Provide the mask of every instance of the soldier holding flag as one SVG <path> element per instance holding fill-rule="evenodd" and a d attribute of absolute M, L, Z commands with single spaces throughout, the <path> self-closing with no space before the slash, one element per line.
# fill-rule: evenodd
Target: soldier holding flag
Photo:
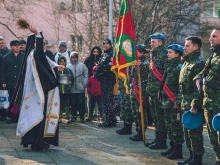
<path fill-rule="evenodd" d="M 141 123 L 141 114 L 139 110 L 140 102 L 139 92 L 139 88 L 141 85 L 142 93 L 143 106 L 144 122 L 144 128 L 146 129 L 147 127 L 147 115 L 146 110 L 148 102 L 148 99 L 146 91 L 148 73 L 149 71 L 149 61 L 147 60 L 146 53 L 146 47 L 144 44 L 140 44 L 136 46 L 138 58 L 137 62 L 132 66 L 131 73 L 130 77 L 132 82 L 132 86 L 130 94 L 131 103 L 131 107 L 135 121 L 137 134 L 129 138 L 130 140 L 135 141 L 140 141 L 144 140 L 143 137 L 144 132 L 145 130 L 142 130 Z M 138 67 L 140 67 L 140 70 L 141 84 L 139 84 L 138 79 Z"/>

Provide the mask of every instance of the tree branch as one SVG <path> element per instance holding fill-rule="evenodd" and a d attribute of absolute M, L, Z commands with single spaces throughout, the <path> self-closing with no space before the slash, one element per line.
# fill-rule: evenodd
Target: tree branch
<path fill-rule="evenodd" d="M 5 23 L 0 22 L 0 24 L 6 27 L 18 40 L 20 38 L 7 26 L 9 25 L 3 24 Z"/>

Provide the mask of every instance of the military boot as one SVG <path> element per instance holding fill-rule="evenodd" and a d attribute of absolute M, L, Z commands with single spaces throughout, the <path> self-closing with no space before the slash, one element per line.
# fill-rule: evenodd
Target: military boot
<path fill-rule="evenodd" d="M 194 152 L 190 151 L 190 157 L 187 159 L 183 161 L 178 161 L 177 164 L 180 165 L 186 165 L 193 161 L 193 153 Z"/>
<path fill-rule="evenodd" d="M 165 133 L 159 132 L 158 139 L 159 140 L 155 141 L 157 142 L 149 146 L 150 149 L 167 149 L 168 148 L 166 143 L 167 133 Z"/>
<path fill-rule="evenodd" d="M 182 151 L 182 144 L 176 144 L 172 153 L 168 155 L 167 154 L 167 158 L 172 160 L 175 159 L 182 159 L 183 158 Z"/>
<path fill-rule="evenodd" d="M 161 155 L 165 157 L 170 154 L 174 151 L 174 142 L 171 141 L 170 144 L 171 148 L 170 149 L 166 151 L 161 153 Z"/>
<path fill-rule="evenodd" d="M 156 129 L 155 134 L 155 139 L 153 141 L 145 143 L 144 145 L 147 147 L 148 147 L 153 144 L 156 143 L 156 142 L 158 138 L 158 133 L 159 133 Z"/>
<path fill-rule="evenodd" d="M 124 126 L 121 130 L 117 130 L 116 133 L 118 133 L 120 135 L 131 135 L 132 133 L 132 124 L 126 124 L 126 122 Z"/>
<path fill-rule="evenodd" d="M 137 133 L 136 135 L 129 137 L 130 140 L 135 141 L 143 141 L 143 137 L 141 129 L 136 129 Z"/>

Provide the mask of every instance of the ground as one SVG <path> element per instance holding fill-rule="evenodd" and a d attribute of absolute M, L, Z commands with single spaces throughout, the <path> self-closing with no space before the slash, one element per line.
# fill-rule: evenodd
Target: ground
<path fill-rule="evenodd" d="M 60 134 L 59 147 L 55 147 L 51 146 L 50 150 L 42 152 L 31 151 L 29 146 L 27 150 L 20 145 L 20 138 L 15 137 L 16 124 L 7 124 L 4 122 L 0 122 L 0 165 L 103 165 L 146 165 L 175 165 L 177 160 L 169 160 L 165 157 L 161 157 L 160 154 L 163 150 L 151 150 L 144 146 L 143 142 L 133 142 L 129 140 L 129 135 L 121 136 L 115 133 L 115 131 L 123 127 L 122 123 L 118 123 L 115 128 L 106 128 L 104 129 L 98 128 L 96 123 L 88 122 L 83 124 L 78 122 L 70 124 L 60 124 Z M 215 165 L 215 156 L 208 139 L 207 133 L 205 131 L 204 134 L 205 154 L 203 158 L 204 165 Z M 153 127 L 147 130 L 146 135 L 146 139 L 152 139 L 154 135 Z M 188 152 L 184 143 L 184 158 L 188 157 Z M 133 125 L 133 136 L 135 133 L 135 128 Z"/>

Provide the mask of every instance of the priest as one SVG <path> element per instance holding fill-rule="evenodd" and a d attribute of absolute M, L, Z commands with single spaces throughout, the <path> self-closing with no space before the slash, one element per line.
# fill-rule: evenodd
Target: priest
<path fill-rule="evenodd" d="M 58 147 L 58 141 L 59 129 L 58 125 L 60 106 L 59 90 L 58 86 L 58 82 L 56 78 L 55 70 L 63 71 L 64 67 L 57 64 L 45 56 L 43 46 L 43 36 L 35 27 L 29 26 L 28 29 L 34 34 L 29 36 L 27 42 L 27 49 L 19 79 L 17 83 L 15 96 L 12 100 L 12 104 L 16 97 L 19 93 L 23 93 L 20 105 L 20 114 L 17 127 L 16 134 L 17 136 L 22 138 L 21 143 L 24 147 L 28 147 L 30 144 L 32 150 L 41 151 L 50 147 L 49 143 Z M 35 50 L 33 48 L 35 44 Z M 22 92 L 18 92 L 22 90 Z"/>

